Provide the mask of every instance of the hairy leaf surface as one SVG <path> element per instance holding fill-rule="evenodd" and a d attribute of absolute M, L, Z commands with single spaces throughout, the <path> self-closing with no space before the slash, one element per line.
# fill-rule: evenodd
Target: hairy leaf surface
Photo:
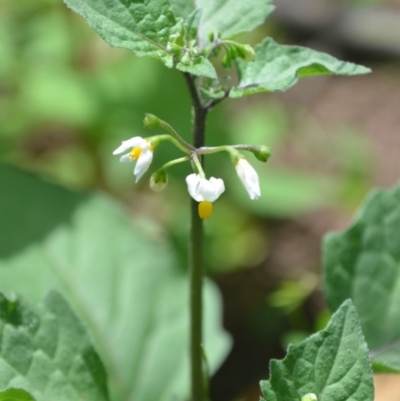
<path fill-rule="evenodd" d="M 55 400 L 60 401 L 82 400 L 105 401 L 109 399 L 107 390 L 105 369 L 92 345 L 86 329 L 70 308 L 64 299 L 57 292 L 51 292 L 46 297 L 35 309 L 20 299 L 10 300 L 0 294 L 0 390 L 5 390 L 0 395 L 0 400 L 15 400 L 28 401 L 33 399 L 25 390 L 32 394 L 37 401 Z"/>
<path fill-rule="evenodd" d="M 298 46 L 281 45 L 272 40 L 274 39 L 268 38 L 255 47 L 255 61 L 249 62 L 237 59 L 240 80 L 239 85 L 230 91 L 230 97 L 234 98 L 265 91 L 285 91 L 297 83 L 300 78 L 321 75 L 356 75 L 369 73 L 371 69 L 351 63 L 341 61 L 329 55 L 310 49 Z"/>
<path fill-rule="evenodd" d="M 363 336 L 355 308 L 351 301 L 346 301 L 332 317 L 327 328 L 309 337 L 298 346 L 289 346 L 286 358 L 281 361 L 272 360 L 270 366 L 270 381 L 261 381 L 261 390 L 266 401 L 288 401 L 299 400 L 307 394 L 314 394 L 319 401 L 372 401 L 374 397 L 372 374 L 368 353 L 368 348 Z"/>

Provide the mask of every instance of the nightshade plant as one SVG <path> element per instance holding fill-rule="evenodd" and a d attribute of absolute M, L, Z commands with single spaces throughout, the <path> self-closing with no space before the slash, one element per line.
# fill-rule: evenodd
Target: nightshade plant
<path fill-rule="evenodd" d="M 157 58 L 167 67 L 179 70 L 187 84 L 193 107 L 193 141 L 190 145 L 166 122 L 149 113 L 143 118 L 146 129 L 163 129 L 166 133 L 143 137 L 136 135 L 122 142 L 114 151 L 122 162 L 135 162 L 134 173 L 136 182 L 144 176 L 151 165 L 154 151 L 161 151 L 162 142 L 171 141 L 184 155 L 168 162 L 150 176 L 150 186 L 156 193 L 166 188 L 168 180 L 167 169 L 178 163 L 189 162 L 193 171 L 186 178 L 187 189 L 191 197 L 190 274 L 190 401 L 207 401 L 207 357 L 203 349 L 203 220 L 212 217 L 213 204 L 225 190 L 223 177 L 207 177 L 203 164 L 204 156 L 220 152 L 227 152 L 251 200 L 257 201 L 262 196 L 256 171 L 245 157 L 244 152 L 252 153 L 259 161 L 266 162 L 272 153 L 266 144 L 255 146 L 243 144 L 206 147 L 206 122 L 209 112 L 224 100 L 258 93 L 287 90 L 301 78 L 319 75 L 353 75 L 369 73 L 369 68 L 338 60 L 326 54 L 302 47 L 281 45 L 268 37 L 254 47 L 234 40 L 237 35 L 251 31 L 262 23 L 275 7 L 267 0 L 63 0 L 68 6 L 86 19 L 89 24 L 109 45 L 129 49 L 136 55 Z M 398 330 L 389 323 L 400 316 L 393 298 L 382 300 L 385 283 L 376 283 L 374 289 L 381 302 L 376 305 L 366 302 L 365 276 L 357 276 L 357 270 L 367 275 L 380 263 L 392 271 L 383 277 L 394 283 L 393 276 L 398 274 L 398 250 L 392 240 L 399 237 L 394 224 L 399 222 L 398 190 L 388 195 L 377 194 L 370 201 L 352 229 L 342 236 L 330 236 L 326 242 L 326 281 L 329 302 L 336 311 L 327 327 L 307 339 L 298 346 L 289 346 L 287 357 L 282 361 L 271 361 L 271 380 L 260 383 L 263 396 L 266 401 L 300 400 L 305 401 L 373 401 L 372 373 L 368 350 L 361 328 L 365 329 L 368 343 L 376 347 L 373 362 L 382 371 L 399 371 L 400 363 L 386 351 L 388 345 L 398 351 Z M 36 308 L 12 298 L 0 297 L 1 358 L 0 365 L 0 399 L 31 400 L 109 400 L 106 373 L 111 377 L 111 398 L 116 401 L 159 399 L 152 392 L 152 368 L 159 363 L 145 364 L 144 372 L 136 370 L 137 375 L 148 375 L 144 378 L 145 386 L 135 392 L 126 382 L 131 376 L 114 360 L 126 360 L 124 352 L 115 359 L 105 352 L 100 352 L 108 369 L 103 367 L 82 324 L 62 297 L 56 293 L 51 293 Z M 32 257 L 42 262 L 44 276 L 57 287 L 68 274 L 68 261 L 59 256 L 72 242 L 69 232 L 62 230 Z M 96 200 L 88 207 L 88 221 L 97 223 L 91 232 L 83 214 L 78 215 L 76 229 L 82 237 L 91 238 L 98 225 L 97 234 L 101 232 L 101 219 L 114 219 L 107 202 Z M 25 287 L 13 288 L 13 274 L 26 274 L 24 256 L 19 260 L 5 263 L 13 265 L 13 269 L 0 269 L 1 290 L 25 292 Z M 104 243 L 118 237 L 128 253 L 130 234 L 120 224 L 115 223 L 114 232 L 102 239 Z M 93 318 L 87 309 L 81 314 L 86 316 L 88 325 L 100 324 L 105 331 L 111 330 L 104 313 Z M 367 312 L 371 307 L 383 320 L 378 329 L 370 324 Z M 86 244 L 81 261 L 83 267 L 79 274 L 94 264 L 88 261 Z M 57 275 L 46 273 L 48 264 L 56 265 Z M 103 348 L 105 340 L 100 334 L 95 340 L 97 347 Z M 163 274 L 161 269 L 153 283 L 163 284 Z M 130 337 L 135 338 L 135 325 L 124 320 L 131 330 Z M 164 399 L 173 399 L 176 394 L 163 394 Z M 174 292 L 182 283 L 167 289 Z M 355 308 L 361 313 L 361 325 Z M 356 306 L 350 301 L 348 297 L 355 298 Z M 67 286 L 66 293 L 74 290 Z M 397 286 L 393 291 L 398 296 Z"/>

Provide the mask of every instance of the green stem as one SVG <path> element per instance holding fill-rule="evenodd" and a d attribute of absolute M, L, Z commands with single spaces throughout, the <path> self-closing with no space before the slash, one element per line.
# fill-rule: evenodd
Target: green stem
<path fill-rule="evenodd" d="M 198 157 L 196 153 L 193 153 L 192 161 L 198 173 L 201 177 L 201 178 L 205 178 L 205 174 L 201 164 Z"/>
<path fill-rule="evenodd" d="M 190 150 L 195 150 L 193 146 L 188 143 L 173 129 L 171 125 L 164 121 L 159 119 L 159 126 L 170 133 L 185 149 Z"/>
<path fill-rule="evenodd" d="M 203 372 L 202 326 L 203 317 L 202 314 L 202 307 L 203 301 L 202 297 L 203 269 L 203 223 L 198 214 L 198 205 L 196 201 L 191 198 L 191 227 L 189 265 L 190 283 L 190 353 L 191 375 L 191 401 L 205 401 L 206 397 L 205 393 Z M 205 138 L 205 124 L 208 111 L 202 104 L 194 79 L 191 75 L 184 73 L 193 104 L 193 144 L 196 149 L 204 146 Z"/>
<path fill-rule="evenodd" d="M 239 144 L 241 145 L 226 145 L 215 147 L 202 147 L 198 149 L 197 149 L 196 153 L 200 155 L 203 155 L 216 153 L 224 151 L 230 152 L 233 150 L 241 150 L 248 151 L 252 152 L 260 150 L 260 146 L 247 145 L 243 145 Z"/>
<path fill-rule="evenodd" d="M 172 160 L 173 161 L 168 162 L 162 166 L 160 170 L 165 170 L 174 165 L 177 164 L 190 160 L 190 158 L 189 156 L 185 156 L 185 157 L 180 158 Z"/>
<path fill-rule="evenodd" d="M 158 137 L 160 142 L 163 141 L 169 141 L 171 142 L 177 147 L 185 153 L 190 154 L 191 152 L 192 147 L 188 148 L 188 147 L 182 145 L 181 142 L 176 139 L 170 135 L 161 135 L 159 136 Z"/>

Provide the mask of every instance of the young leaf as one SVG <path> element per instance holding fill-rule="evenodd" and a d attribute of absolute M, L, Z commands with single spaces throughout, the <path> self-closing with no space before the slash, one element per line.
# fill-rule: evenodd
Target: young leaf
<path fill-rule="evenodd" d="M 340 61 L 329 55 L 310 49 L 298 46 L 279 45 L 270 38 L 266 38 L 264 41 L 255 47 L 255 60 L 252 62 L 248 62 L 238 59 L 236 60 L 238 67 L 240 79 L 239 84 L 236 88 L 231 89 L 229 96 L 234 98 L 265 91 L 285 91 L 294 85 L 300 78 L 319 75 L 356 75 L 369 73 L 371 69 L 351 63 Z"/>
<path fill-rule="evenodd" d="M 330 234 L 325 238 L 323 251 L 324 259 L 325 285 L 328 303 L 334 311 L 344 299 L 351 298 L 355 305 L 359 314 L 363 331 L 370 349 L 374 368 L 378 371 L 400 371 L 400 229 L 400 185 L 389 191 L 377 190 L 372 193 L 357 215 L 356 219 L 350 228 L 340 233 Z"/>
<path fill-rule="evenodd" d="M 204 57 L 200 57 L 186 64 L 179 62 L 176 67 L 179 70 L 183 72 L 187 72 L 197 76 L 202 76 L 210 78 L 217 78 L 217 75 L 215 69 L 210 61 Z"/>
<path fill-rule="evenodd" d="M 313 335 L 297 346 L 289 346 L 287 357 L 281 361 L 272 360 L 270 364 L 270 381 L 261 381 L 261 389 L 265 401 L 272 401 L 316 400 L 321 401 L 372 401 L 374 397 L 372 374 L 368 353 L 368 348 L 363 336 L 355 308 L 351 301 L 346 301 L 333 316 L 326 329 Z"/>
<path fill-rule="evenodd" d="M 15 292 L 22 294 L 32 301 L 38 301 L 51 287 L 60 290 L 71 303 L 88 328 L 106 367 L 113 399 L 142 401 L 155 400 L 169 400 L 174 397 L 184 398 L 187 394 L 189 380 L 188 375 L 188 282 L 171 249 L 166 243 L 153 223 L 132 226 L 130 217 L 123 213 L 115 202 L 103 196 L 80 196 L 65 189 L 0 165 L 0 185 L 13 186 L 13 191 L 6 191 L 0 198 L 0 220 L 4 232 L 11 232 L 16 226 L 22 235 L 29 233 L 12 254 L 2 254 L 0 245 L 0 288 L 8 293 Z M 212 372 L 218 367 L 229 349 L 229 339 L 220 326 L 221 303 L 218 291 L 211 283 L 205 282 L 204 339 L 205 348 Z M 38 221 L 47 229 L 42 230 Z M 55 212 L 51 215 L 46 214 L 50 210 Z"/>
<path fill-rule="evenodd" d="M 9 388 L 9 389 L 0 392 L 0 401 L 36 401 L 29 393 L 24 390 L 20 389 L 13 388 Z"/>
<path fill-rule="evenodd" d="M 209 34 L 215 32 L 221 33 L 221 38 L 226 39 L 242 33 L 251 31 L 264 22 L 267 17 L 275 8 L 272 4 L 272 0 L 249 0 L 245 1 L 239 0 L 199 0 L 195 2 L 194 0 L 170 0 L 174 13 L 186 19 L 195 8 L 202 9 L 202 15 L 198 34 L 200 47 L 203 47 L 209 43 Z M 191 6 L 187 5 L 191 2 Z"/>
<path fill-rule="evenodd" d="M 105 371 L 101 362 L 91 343 L 85 328 L 72 311 L 64 299 L 57 292 L 51 292 L 46 297 L 35 309 L 20 299 L 10 300 L 0 294 L 0 346 L 1 350 L 0 361 L 0 389 L 8 389 L 0 394 L 0 400 L 34 400 L 27 391 L 38 401 L 55 400 L 59 401 L 82 400 L 104 401 L 108 400 Z"/>
<path fill-rule="evenodd" d="M 179 36 L 181 28 L 181 22 L 176 19 L 167 0 L 143 0 L 139 1 L 111 0 L 64 0 L 67 6 L 84 17 L 92 28 L 111 46 L 124 48 L 132 50 L 138 56 L 149 56 L 162 60 L 167 67 L 173 67 L 173 55 L 168 49 L 168 44 L 173 42 Z"/>

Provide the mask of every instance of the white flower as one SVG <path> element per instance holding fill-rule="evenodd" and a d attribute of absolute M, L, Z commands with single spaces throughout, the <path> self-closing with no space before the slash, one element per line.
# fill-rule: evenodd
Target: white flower
<path fill-rule="evenodd" d="M 131 149 L 131 151 L 120 158 L 120 162 L 124 163 L 133 161 L 137 161 L 133 172 L 136 177 L 135 182 L 139 182 L 138 181 L 148 169 L 152 161 L 153 157 L 153 151 L 154 149 L 149 140 L 147 140 L 141 137 L 137 136 L 123 142 L 113 153 L 115 155 L 119 154 Z"/>
<path fill-rule="evenodd" d="M 202 177 L 198 174 L 190 174 L 186 179 L 188 187 L 188 191 L 191 197 L 199 203 L 198 212 L 199 210 L 199 216 L 203 219 L 210 218 L 212 214 L 212 202 L 218 199 L 221 194 L 225 191 L 225 188 L 223 180 L 212 177 L 208 180 Z"/>
<path fill-rule="evenodd" d="M 258 199 L 261 195 L 259 183 L 259 178 L 257 173 L 253 167 L 249 163 L 246 159 L 240 158 L 235 164 L 236 171 L 238 175 L 249 195 L 252 200 Z"/>

